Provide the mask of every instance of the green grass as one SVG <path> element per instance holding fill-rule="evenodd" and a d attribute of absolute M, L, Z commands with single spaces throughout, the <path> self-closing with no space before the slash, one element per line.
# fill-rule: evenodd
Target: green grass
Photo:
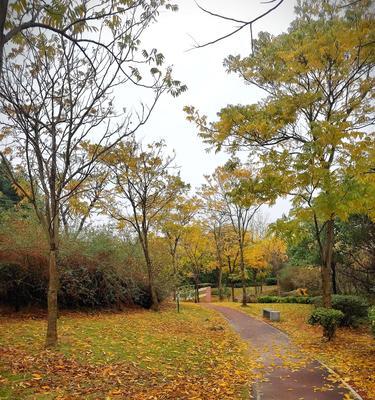
<path fill-rule="evenodd" d="M 111 389 L 127 394 L 129 399 L 143 399 L 155 394 L 166 393 L 166 399 L 174 399 L 179 390 L 200 394 L 202 398 L 210 399 L 210 393 L 217 389 L 223 399 L 242 399 L 251 375 L 251 365 L 246 353 L 246 346 L 222 318 L 212 311 L 193 304 L 183 304 L 181 313 L 177 313 L 173 307 L 167 307 L 159 313 L 141 310 L 119 313 L 99 313 L 95 314 L 71 313 L 63 314 L 59 320 L 59 346 L 54 352 L 43 351 L 45 328 L 44 320 L 5 318 L 0 318 L 0 357 L 6 361 L 0 367 L 1 399 L 44 399 L 65 396 L 69 398 L 112 398 Z M 82 379 L 74 378 L 74 374 L 82 374 Z M 132 381 L 131 392 L 128 386 Z"/>

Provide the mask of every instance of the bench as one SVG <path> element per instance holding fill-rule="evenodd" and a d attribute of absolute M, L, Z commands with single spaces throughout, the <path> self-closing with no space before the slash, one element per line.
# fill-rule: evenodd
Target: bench
<path fill-rule="evenodd" d="M 280 311 L 278 311 L 267 309 L 263 309 L 263 317 L 268 319 L 272 321 L 280 321 Z"/>

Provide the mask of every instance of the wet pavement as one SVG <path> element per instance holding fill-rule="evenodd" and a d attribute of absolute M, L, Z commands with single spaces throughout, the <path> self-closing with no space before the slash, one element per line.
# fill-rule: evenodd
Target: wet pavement
<path fill-rule="evenodd" d="M 352 392 L 339 380 L 317 361 L 309 359 L 303 354 L 291 343 L 287 335 L 270 325 L 260 320 L 254 318 L 240 311 L 219 305 L 210 304 L 206 306 L 220 312 L 245 341 L 248 341 L 250 351 L 253 351 L 262 367 L 258 372 L 262 377 L 257 380 L 253 387 L 253 399 L 260 400 L 337 400 L 355 399 Z"/>

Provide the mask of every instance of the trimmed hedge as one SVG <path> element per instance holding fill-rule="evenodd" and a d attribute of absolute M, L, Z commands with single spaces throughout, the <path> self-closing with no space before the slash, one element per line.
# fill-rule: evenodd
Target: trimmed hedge
<path fill-rule="evenodd" d="M 330 309 L 318 307 L 312 313 L 308 321 L 312 325 L 321 325 L 323 328 L 323 336 L 329 340 L 331 340 L 335 333 L 336 329 L 340 324 L 344 317 L 344 313 L 340 310 Z"/>
<path fill-rule="evenodd" d="M 277 278 L 273 277 L 269 277 L 265 279 L 265 281 L 266 285 L 271 286 L 277 285 L 278 283 L 278 282 Z"/>
<path fill-rule="evenodd" d="M 222 294 L 224 297 L 228 297 L 226 296 L 230 295 L 230 291 L 229 287 L 223 286 L 222 289 Z M 211 290 L 211 294 L 215 296 L 219 296 L 219 289 L 217 288 L 212 288 Z"/>
<path fill-rule="evenodd" d="M 369 305 L 367 301 L 359 296 L 351 295 L 332 295 L 332 308 L 343 312 L 344 316 L 340 322 L 340 326 L 349 326 L 356 327 L 362 320 L 367 318 Z M 321 295 L 318 297 L 314 298 L 314 303 L 316 307 L 321 307 L 323 303 Z"/>
<path fill-rule="evenodd" d="M 314 298 L 313 298 L 306 296 L 258 296 L 257 298 L 257 302 L 260 303 L 289 303 L 306 304 L 310 304 L 312 303 Z"/>

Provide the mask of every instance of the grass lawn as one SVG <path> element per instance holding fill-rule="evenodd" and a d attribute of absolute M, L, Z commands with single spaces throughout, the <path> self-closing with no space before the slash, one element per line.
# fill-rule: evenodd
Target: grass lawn
<path fill-rule="evenodd" d="M 43 350 L 45 320 L 39 319 L 0 316 L 0 399 L 110 399 L 115 398 L 132 399 L 240 399 L 248 397 L 248 388 L 252 378 L 251 373 L 254 366 L 246 354 L 246 345 L 229 327 L 227 323 L 214 312 L 192 304 L 184 304 L 179 315 L 172 306 L 167 306 L 159 313 L 142 310 L 135 310 L 119 313 L 97 313 L 93 314 L 73 313 L 63 313 L 59 320 L 60 346 L 54 351 Z"/>
<path fill-rule="evenodd" d="M 281 312 L 281 321 L 271 323 L 276 327 L 289 334 L 295 343 L 309 356 L 320 360 L 334 370 L 357 390 L 364 398 L 369 400 L 374 398 L 375 388 L 375 341 L 366 328 L 353 329 L 349 328 L 342 328 L 338 329 L 336 336 L 332 341 L 328 342 L 323 341 L 321 328 L 309 325 L 307 321 L 313 307 L 312 305 L 298 304 L 249 304 L 248 307 L 242 307 L 237 303 L 231 303 L 227 302 L 221 304 L 238 309 L 256 317 L 261 318 L 263 308 L 271 308 Z"/>

